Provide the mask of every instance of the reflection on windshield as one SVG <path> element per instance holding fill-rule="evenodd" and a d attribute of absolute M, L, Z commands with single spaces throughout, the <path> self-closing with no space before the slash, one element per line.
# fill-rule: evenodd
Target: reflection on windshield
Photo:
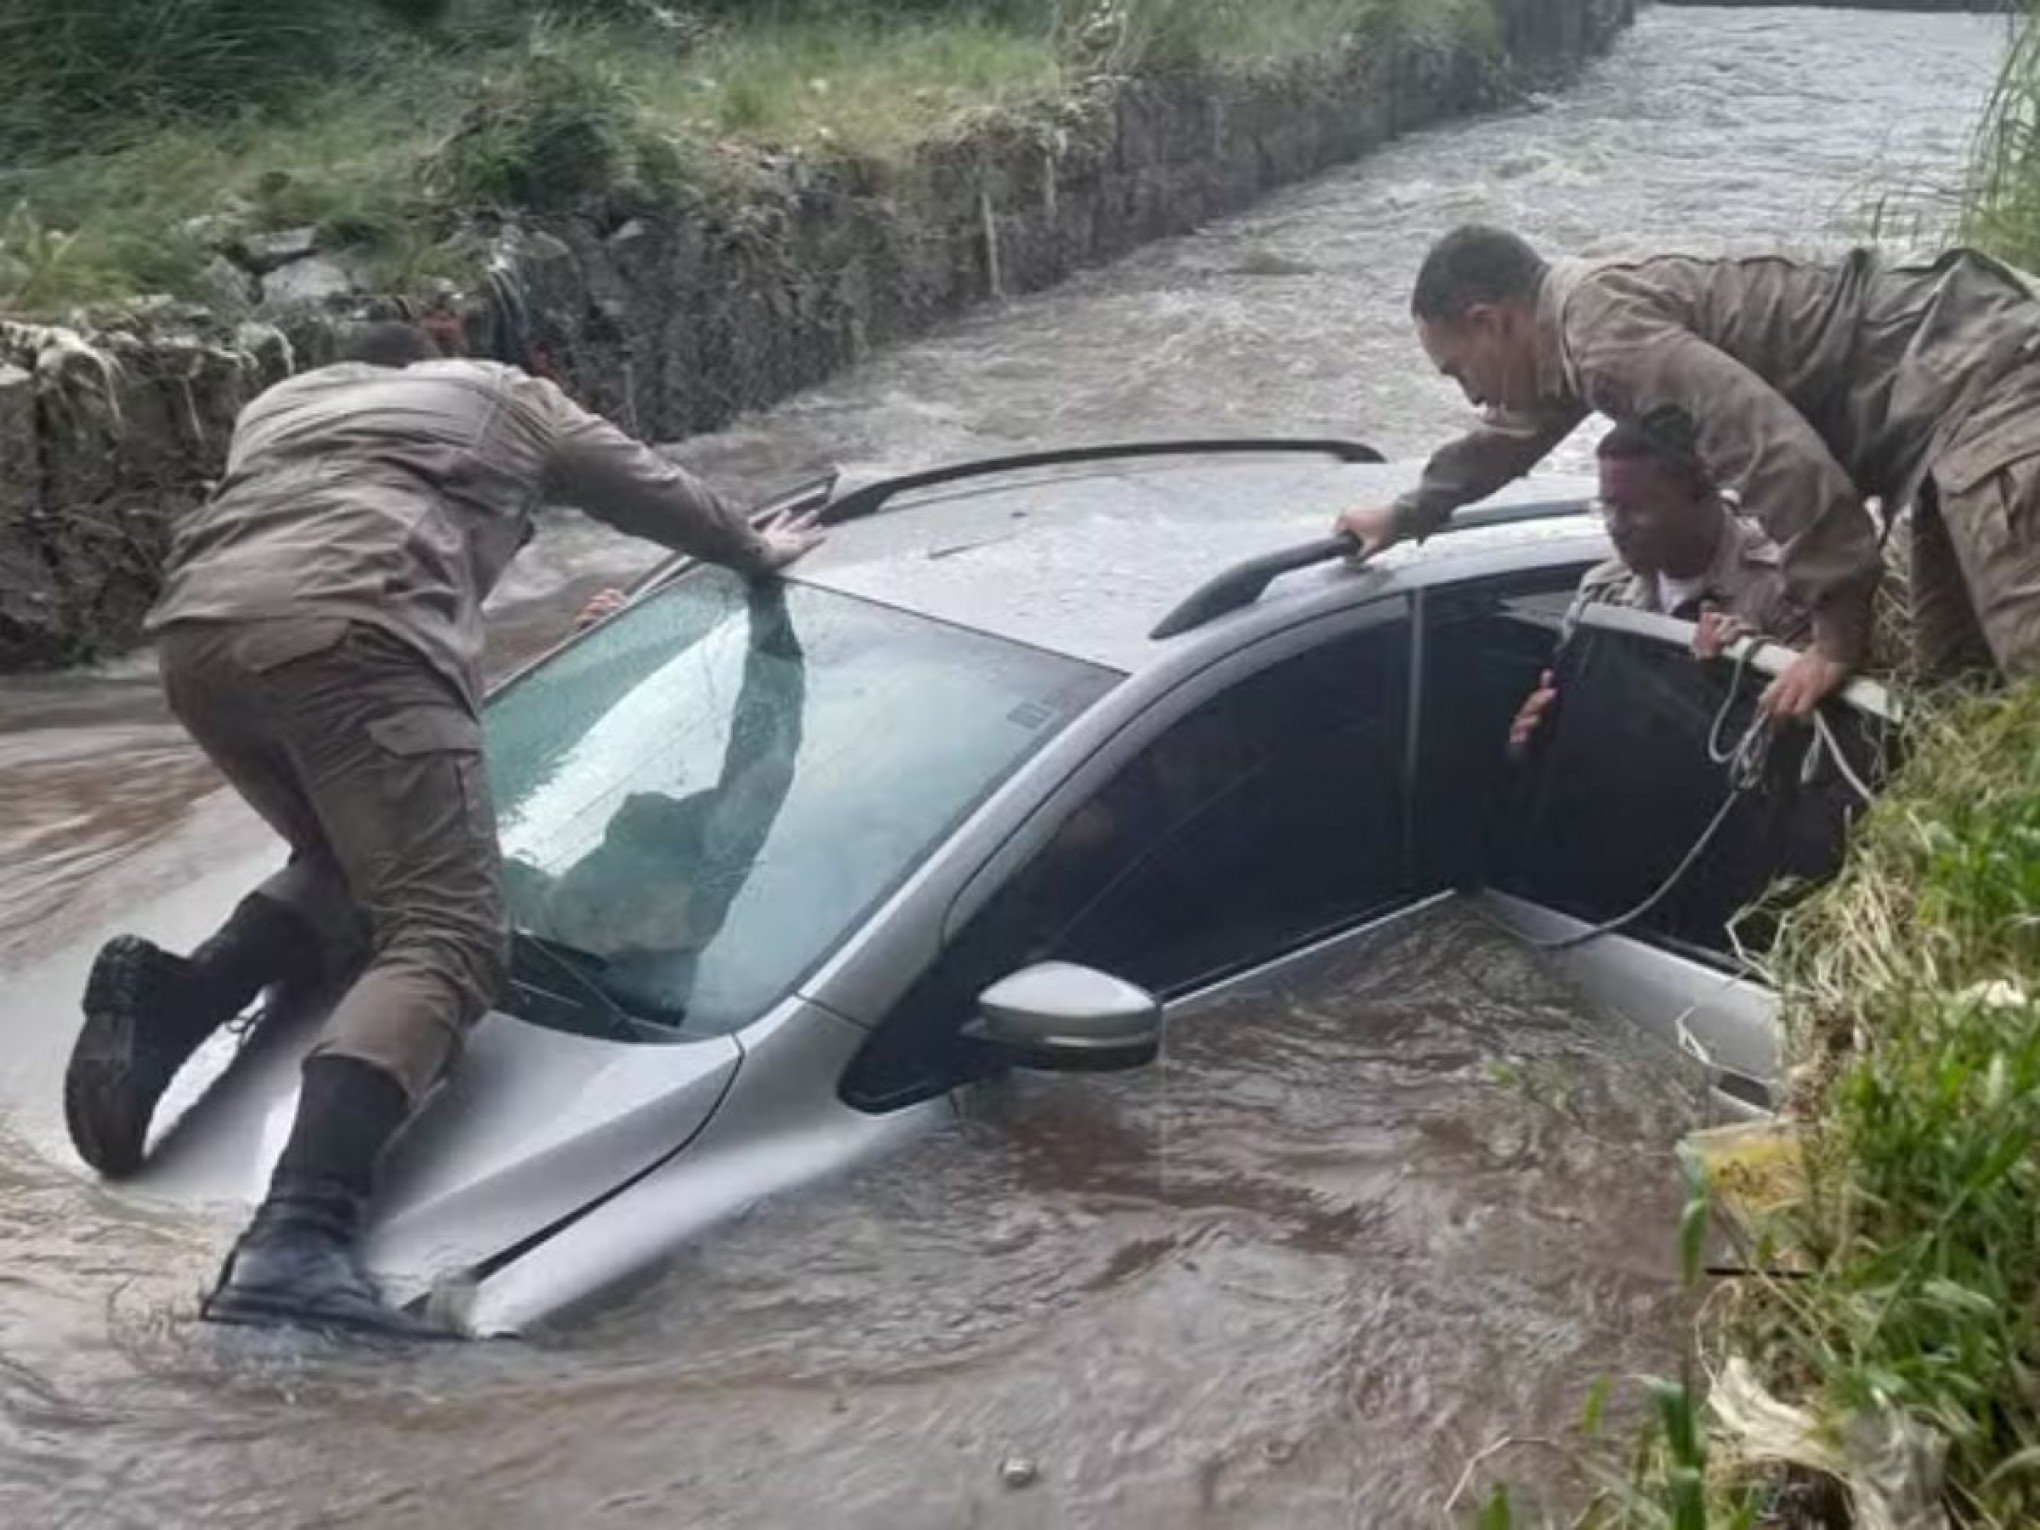
<path fill-rule="evenodd" d="M 544 985 L 692 1035 L 734 1029 L 776 1001 L 986 793 L 1116 678 L 1079 663 L 795 583 L 749 584 L 721 570 L 702 569 L 600 628 L 492 701 L 487 718 L 491 768 L 498 786 L 509 908 L 526 941 L 519 960 L 559 980 Z M 628 1035 L 629 1020 L 597 1029 Z"/>
<path fill-rule="evenodd" d="M 512 858 L 505 867 L 514 906 L 529 931 L 604 960 L 600 983 L 618 1001 L 678 1022 L 692 993 L 699 956 L 720 931 L 786 799 L 802 734 L 805 660 L 792 626 L 782 583 L 765 581 L 748 589 L 748 641 L 721 769 L 714 786 L 679 797 L 653 790 L 624 795 L 596 848 L 556 879 L 527 860 Z M 686 877 L 670 875 L 674 867 L 692 868 Z"/>

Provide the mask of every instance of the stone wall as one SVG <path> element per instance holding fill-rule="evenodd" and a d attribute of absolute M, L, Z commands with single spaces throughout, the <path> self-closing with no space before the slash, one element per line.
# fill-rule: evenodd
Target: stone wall
<path fill-rule="evenodd" d="M 1634 0 L 1500 0 L 1502 56 L 1467 41 L 1413 42 L 1371 54 L 1214 78 L 1097 81 L 1074 101 L 1027 116 L 990 116 L 919 148 L 902 170 L 788 155 L 768 162 L 743 198 L 693 203 L 622 191 L 574 214 L 485 230 L 530 311 L 533 336 L 575 396 L 642 436 L 668 440 L 711 428 L 823 379 L 881 345 L 913 335 L 983 299 L 1030 291 L 1246 204 L 1263 191 L 1359 156 L 1399 132 L 1500 101 L 1523 84 L 1559 76 L 1605 46 L 1633 17 Z M 0 321 L 0 669 L 65 662 L 132 642 L 178 516 L 208 490 L 239 406 L 272 381 L 327 354 L 335 318 L 378 308 L 349 289 L 314 251 L 261 250 L 270 307 L 251 316 L 158 303 L 90 335 Z M 290 279 L 298 261 L 320 261 L 317 282 Z"/>

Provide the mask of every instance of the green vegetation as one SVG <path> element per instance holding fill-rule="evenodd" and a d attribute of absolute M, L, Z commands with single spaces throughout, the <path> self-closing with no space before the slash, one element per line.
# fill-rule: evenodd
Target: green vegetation
<path fill-rule="evenodd" d="M 1733 1348 L 1758 1360 L 1766 1383 L 1836 1429 L 1900 1418 L 1946 1449 L 1944 1500 L 1964 1524 L 2013 1526 L 2040 1518 L 2040 1146 L 2040 685 L 2002 694 L 1916 700 L 1907 731 L 1908 764 L 1858 829 L 1843 876 L 1787 918 L 1773 960 L 1802 1077 L 1807 1194 L 1764 1231 L 1772 1248 L 1794 1250 L 1800 1279 L 1757 1281 L 1725 1333 Z"/>
<path fill-rule="evenodd" d="M 865 0 L 712 0 L 676 6 L 640 0 L 293 0 L 10 0 L 0 15 L 0 309 L 41 314 L 147 291 L 204 297 L 203 272 L 224 226 L 239 234 L 313 224 L 326 244 L 347 246 L 378 282 L 399 286 L 458 266 L 462 218 L 489 209 L 558 207 L 623 184 L 683 181 L 710 190 L 740 182 L 759 151 L 793 148 L 885 166 L 976 113 L 1034 108 L 1068 98 L 1088 76 L 1256 66 L 1334 55 L 1390 33 L 1494 37 L 1489 0 Z"/>
<path fill-rule="evenodd" d="M 1986 110 L 1978 136 L 1965 198 L 1963 237 L 2028 270 L 2040 270 L 2040 11 L 2029 3 L 2027 16 L 2020 25 Z"/>

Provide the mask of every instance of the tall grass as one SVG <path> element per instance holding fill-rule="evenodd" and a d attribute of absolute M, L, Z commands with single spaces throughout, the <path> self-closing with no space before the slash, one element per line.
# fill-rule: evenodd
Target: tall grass
<path fill-rule="evenodd" d="M 898 153 L 965 111 L 1043 101 L 1059 96 L 1069 83 L 1049 25 L 1018 25 L 993 11 L 885 16 L 854 8 L 823 17 L 770 16 L 713 32 L 688 54 L 645 52 L 618 60 L 624 76 L 648 115 L 663 128 L 701 139 L 732 138 L 781 144 L 824 145 L 879 158 Z"/>
<path fill-rule="evenodd" d="M 0 150 L 19 155 L 125 136 L 158 123 L 224 115 L 279 102 L 308 80 L 329 79 L 335 70 L 360 66 L 393 28 L 424 15 L 412 0 L 287 0 L 7 0 L 0 7 Z"/>
<path fill-rule="evenodd" d="M 2012 41 L 1987 105 L 1974 144 L 1962 226 L 1963 237 L 2028 270 L 2040 270 L 2040 2 L 2027 0 L 2023 16 L 2015 20 Z"/>
<path fill-rule="evenodd" d="M 1145 73 L 1195 69 L 1217 61 L 1247 59 L 1276 63 L 1357 46 L 1391 34 L 1466 37 L 1499 46 L 1497 15 L 1486 0 L 1285 0 L 1277 5 L 1261 0 L 1068 0 L 1061 27 L 1081 55 L 1118 73 Z"/>
<path fill-rule="evenodd" d="M 1772 1289 L 1746 1313 L 1743 1336 L 1765 1356 L 1774 1380 L 1802 1391 L 1835 1421 L 1890 1411 L 1925 1425 L 1947 1448 L 1945 1497 L 1967 1523 L 2006 1526 L 2040 1521 L 2040 1008 L 2040 684 L 2004 693 L 1919 706 L 1908 728 L 1909 761 L 1858 830 L 1842 877 L 1786 919 L 1774 959 L 1797 1059 L 1812 1075 L 1807 1199 L 1778 1229 L 1809 1261 L 1805 1280 Z"/>

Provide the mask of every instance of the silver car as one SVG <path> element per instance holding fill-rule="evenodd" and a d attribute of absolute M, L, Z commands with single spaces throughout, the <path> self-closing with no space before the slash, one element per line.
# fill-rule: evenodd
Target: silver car
<path fill-rule="evenodd" d="M 1609 551 L 1585 484 L 1552 480 L 1461 517 L 1462 527 L 1355 569 L 1322 539 L 1336 510 L 1405 488 L 1415 471 L 1340 442 L 1202 443 L 1051 453 L 824 491 L 834 535 L 776 587 L 677 561 L 646 582 L 623 610 L 510 679 L 489 701 L 487 731 L 516 936 L 511 982 L 450 1082 L 391 1151 L 366 1252 L 371 1271 L 401 1300 L 425 1301 L 475 1334 L 512 1333 L 590 1299 L 757 1199 L 838 1172 L 952 1116 L 959 1095 L 1010 1068 L 1108 1069 L 1149 1063 L 1169 1022 L 1228 984 L 1455 897 L 1475 896 L 1534 939 L 1583 932 L 1656 888 L 1723 800 L 1706 726 L 1749 710 L 1745 676 L 1689 658 L 1683 624 L 1627 612 L 1590 612 L 1550 747 L 1527 763 L 1504 759 L 1508 718 L 1551 657 L 1579 575 Z M 1777 870 L 1831 870 L 1848 801 L 1811 769 L 1731 820 L 1707 866 L 1624 927 L 1558 958 L 1607 1006 L 1704 1059 L 1726 1102 L 1759 1111 L 1776 1062 L 1769 996 L 1727 961 L 1726 919 Z M 137 1191 L 215 1202 L 254 1202 L 287 1128 L 314 1010 L 269 1016 L 245 1046 L 214 1045 Z M 1880 692 L 1859 684 L 1842 712 L 1860 722 L 1885 709 Z"/>

